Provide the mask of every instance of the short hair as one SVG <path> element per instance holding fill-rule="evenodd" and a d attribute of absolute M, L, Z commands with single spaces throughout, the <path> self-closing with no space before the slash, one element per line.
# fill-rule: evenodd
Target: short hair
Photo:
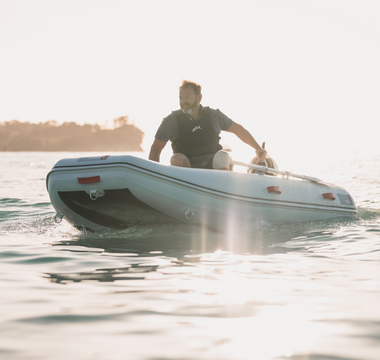
<path fill-rule="evenodd" d="M 192 88 L 196 96 L 200 95 L 201 93 L 201 86 L 198 84 L 194 82 L 186 80 L 183 80 L 182 84 L 179 88 L 179 91 L 181 91 L 181 89 L 188 88 Z"/>

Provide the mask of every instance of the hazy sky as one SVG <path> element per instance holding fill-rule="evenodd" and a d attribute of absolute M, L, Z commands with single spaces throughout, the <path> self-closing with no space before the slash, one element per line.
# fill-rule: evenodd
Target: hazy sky
<path fill-rule="evenodd" d="M 217 108 L 249 130 L 259 142 L 266 141 L 273 154 L 295 156 L 299 154 L 362 150 L 380 153 L 377 139 L 380 126 L 380 1 L 320 0 L 311 1 L 263 0 L 204 0 L 200 1 L 164 0 L 53 0 L 0 0 L 0 121 L 14 120 L 38 122 L 50 120 L 101 123 L 126 114 L 146 133 L 148 147 L 162 118 L 178 107 L 178 88 L 183 79 L 197 81 L 203 86 L 203 104 Z M 223 136 L 223 141 L 244 151 L 248 149 L 228 136 Z"/>

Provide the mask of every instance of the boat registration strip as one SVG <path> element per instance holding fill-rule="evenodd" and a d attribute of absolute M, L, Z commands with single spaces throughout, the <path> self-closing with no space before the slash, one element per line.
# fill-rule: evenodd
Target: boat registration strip
<path fill-rule="evenodd" d="M 86 177 L 77 177 L 78 183 L 81 184 L 90 184 L 97 183 L 101 182 L 101 179 L 99 175 L 98 176 Z"/>

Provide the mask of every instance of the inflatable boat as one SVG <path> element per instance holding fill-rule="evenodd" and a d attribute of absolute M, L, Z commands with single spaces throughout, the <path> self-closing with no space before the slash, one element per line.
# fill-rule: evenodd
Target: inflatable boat
<path fill-rule="evenodd" d="M 236 162 L 236 164 L 255 168 L 255 173 L 242 173 L 231 171 L 183 168 L 170 166 L 128 155 L 101 156 L 64 159 L 57 162 L 47 176 L 46 183 L 51 202 L 57 213 L 55 218 L 57 222 L 63 218 L 77 228 L 97 231 L 112 228 L 120 229 L 139 224 L 183 223 L 206 227 L 219 231 L 241 230 L 264 221 L 275 224 L 292 222 L 322 220 L 340 217 L 353 217 L 357 213 L 353 197 L 343 188 L 307 176 Z"/>

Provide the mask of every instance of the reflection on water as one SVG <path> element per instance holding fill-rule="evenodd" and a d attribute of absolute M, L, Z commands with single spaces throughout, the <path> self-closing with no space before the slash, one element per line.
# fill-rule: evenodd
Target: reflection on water
<path fill-rule="evenodd" d="M 211 233 L 195 227 L 185 225 L 175 226 L 157 226 L 149 230 L 145 227 L 135 227 L 120 231 L 116 231 L 103 234 L 89 233 L 82 233 L 76 240 L 67 240 L 55 241 L 51 244 L 54 250 L 59 251 L 80 253 L 81 252 L 97 254 L 103 256 L 116 256 L 128 265 L 120 268 L 103 269 L 99 268 L 89 272 L 49 274 L 51 280 L 60 283 L 70 281 L 94 280 L 103 281 L 128 280 L 144 279 L 143 273 L 156 272 L 158 268 L 168 267 L 175 268 L 192 266 L 194 267 L 200 264 L 204 253 L 220 253 L 220 249 L 225 249 L 229 247 L 237 253 L 265 254 L 285 252 L 282 248 L 270 247 L 276 239 L 262 231 L 255 234 L 256 240 L 252 240 L 252 234 L 240 234 L 238 238 L 226 242 L 225 234 Z M 221 266 L 228 265 L 228 262 L 222 261 Z"/>
<path fill-rule="evenodd" d="M 59 359 L 72 355 L 73 348 L 61 345 L 57 340 L 64 337 L 84 358 L 117 359 L 299 359 L 376 359 L 378 346 L 378 326 L 380 318 L 377 306 L 380 295 L 378 268 L 378 261 L 370 261 L 380 248 L 379 225 L 363 228 L 358 223 L 334 221 L 289 227 L 283 226 L 263 229 L 228 240 L 222 234 L 207 234 L 204 241 L 204 230 L 185 227 L 155 228 L 152 234 L 146 227 L 98 234 L 78 232 L 75 239 L 48 240 L 27 250 L 1 252 L 10 269 L 34 263 L 41 275 L 28 276 L 29 292 L 24 294 L 24 313 L 8 317 L 7 329 L 17 326 L 17 335 L 25 337 L 24 344 L 35 358 L 47 359 L 50 353 L 44 345 L 34 350 L 32 344 L 48 339 L 50 345 L 60 350 Z M 240 239 L 243 245 L 235 252 L 223 250 Z M 346 251 L 356 247 L 356 254 L 371 255 L 363 261 Z M 11 339 L 3 349 L 20 349 Z M 8 279 L 14 282 L 24 280 L 16 272 Z M 41 294 L 45 297 L 44 311 L 40 311 Z M 366 232 L 370 234 L 362 243 L 358 238 Z M 14 309 L 21 301 L 13 295 Z M 48 323 L 53 337 L 43 330 Z M 0 332 L 8 341 L 10 336 L 4 333 L 2 325 Z M 24 352 L 14 350 L 13 359 Z M 40 295 L 33 289 L 44 288 Z M 48 257 L 61 260 L 47 262 Z"/>
<path fill-rule="evenodd" d="M 6 343 L 0 342 L 0 351 L 10 359 L 50 359 L 53 349 L 57 359 L 200 359 L 376 359 L 378 352 L 378 327 L 380 315 L 377 309 L 380 296 L 378 264 L 380 244 L 380 224 L 361 219 L 274 226 L 264 224 L 245 233 L 235 234 L 212 233 L 196 227 L 177 225 L 145 226 L 99 233 L 79 232 L 63 223 L 56 225 L 49 219 L 41 219 L 38 230 L 32 229 L 21 237 L 14 231 L 11 244 L 0 245 L 0 285 L 3 296 L 1 303 L 4 313 L 0 327 L 0 336 Z M 22 349 L 11 333 L 23 338 Z M 8 224 L 8 229 L 12 231 L 17 226 Z M 18 287 L 19 283 L 25 284 L 25 290 Z"/>
<path fill-rule="evenodd" d="M 77 282 L 91 280 L 99 281 L 104 282 L 110 282 L 118 280 L 142 280 L 146 277 L 140 275 L 154 271 L 155 271 L 158 266 L 144 266 L 142 267 L 138 265 L 123 268 L 105 269 L 97 269 L 91 272 L 87 272 L 54 274 L 49 274 L 51 282 L 60 283 L 66 283 L 69 281 Z"/>

